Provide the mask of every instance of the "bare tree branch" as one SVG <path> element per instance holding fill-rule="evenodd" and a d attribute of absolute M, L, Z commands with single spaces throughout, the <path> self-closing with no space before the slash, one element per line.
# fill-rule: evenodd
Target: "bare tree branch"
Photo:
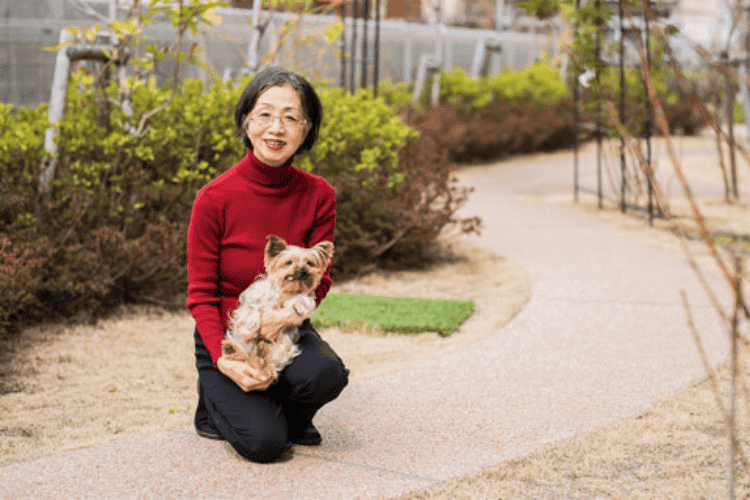
<path fill-rule="evenodd" d="M 717 405 L 725 424 L 729 428 L 731 423 L 730 420 L 730 415 L 722 399 L 715 372 L 709 363 L 702 341 L 695 325 L 691 310 L 684 291 L 680 293 L 686 313 L 689 327 L 703 365 Z M 750 466 L 741 443 L 742 442 L 736 441 L 736 450 L 743 468 L 747 471 L 750 471 Z"/>

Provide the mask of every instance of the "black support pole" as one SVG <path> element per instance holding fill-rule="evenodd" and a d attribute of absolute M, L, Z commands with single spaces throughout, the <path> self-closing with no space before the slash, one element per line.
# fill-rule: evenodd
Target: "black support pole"
<path fill-rule="evenodd" d="M 369 8 L 369 0 L 364 0 L 363 25 L 363 34 L 361 74 L 361 88 L 366 88 L 368 85 L 368 34 Z"/>
<path fill-rule="evenodd" d="M 373 88 L 374 96 L 378 97 L 379 75 L 380 51 L 380 16 L 381 0 L 376 0 L 375 27 L 374 57 L 373 80 Z"/>
<path fill-rule="evenodd" d="M 619 115 L 620 124 L 625 127 L 625 74 L 624 53 L 625 39 L 623 3 L 626 0 L 618 0 L 618 7 L 619 22 L 620 34 L 619 61 L 620 78 L 619 80 L 620 88 Z M 625 148 L 625 141 L 624 136 L 621 132 L 620 136 L 621 190 L 620 208 L 622 213 L 626 213 L 626 171 Z"/>
<path fill-rule="evenodd" d="M 579 104 L 579 74 L 576 59 L 572 57 L 575 70 L 573 72 L 573 125 L 573 132 L 574 136 L 573 140 L 574 150 L 574 202 L 579 202 L 579 122 L 579 114 L 578 110 Z M 580 5 L 580 0 L 576 0 L 575 4 L 576 12 L 576 20 L 574 26 L 574 45 L 578 40 L 578 17 Z"/>
<path fill-rule="evenodd" d="M 652 182 L 653 178 L 651 141 L 652 127 L 652 120 L 651 116 L 652 112 L 651 100 L 646 83 L 644 78 L 644 89 L 645 93 L 644 98 L 646 110 L 646 121 L 644 125 L 644 130 L 647 148 L 647 166 L 648 202 L 649 224 L 653 226 L 654 213 L 653 200 L 654 194 Z M 650 47 L 650 31 L 648 15 L 644 12 L 645 30 L 645 40 L 646 62 L 650 73 L 651 66 Z"/>
<path fill-rule="evenodd" d="M 340 5 L 339 9 L 343 26 L 340 43 L 340 64 L 341 68 L 340 77 L 340 86 L 343 90 L 347 88 L 347 56 L 346 33 L 346 3 L 344 2 Z"/>
<path fill-rule="evenodd" d="M 357 20 L 358 0 L 352 0 L 352 33 L 350 47 L 351 47 L 350 56 L 350 73 L 349 77 L 350 81 L 350 91 L 352 94 L 355 92 L 356 60 L 357 37 L 358 25 Z"/>
<path fill-rule="evenodd" d="M 597 17 L 597 28 L 595 44 L 595 79 L 597 95 L 596 94 L 597 106 L 596 127 L 595 134 L 597 145 L 597 182 L 598 204 L 599 209 L 603 209 L 602 164 L 602 122 L 601 118 L 602 110 L 601 100 L 602 96 L 597 94 L 600 92 L 601 74 L 601 21 Z M 601 4 L 600 0 L 595 0 L 595 8 L 599 16 L 601 9 Z"/>

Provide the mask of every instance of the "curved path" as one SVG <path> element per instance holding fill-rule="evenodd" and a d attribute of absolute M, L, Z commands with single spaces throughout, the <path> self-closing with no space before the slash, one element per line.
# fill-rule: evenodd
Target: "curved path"
<path fill-rule="evenodd" d="M 688 327 L 678 292 L 685 289 L 713 364 L 726 358 L 727 347 L 720 323 L 685 261 L 614 235 L 595 220 L 563 208 L 524 203 L 523 195 L 571 191 L 572 154 L 558 154 L 531 161 L 523 160 L 463 172 L 463 181 L 477 188 L 464 212 L 483 216 L 485 229 L 478 242 L 492 251 L 513 258 L 527 270 L 534 287 L 529 304 L 511 323 L 485 339 L 396 374 L 351 385 L 338 400 L 323 409 L 315 420 L 326 441 L 318 448 L 296 447 L 289 461 L 261 466 L 241 460 L 225 443 L 200 439 L 189 429 L 164 432 L 129 441 L 65 453 L 0 468 L 0 498 L 303 498 L 318 499 L 391 498 L 453 478 L 467 475 L 646 411 L 654 402 L 704 376 Z M 593 157 L 586 154 L 581 161 L 590 167 Z"/>

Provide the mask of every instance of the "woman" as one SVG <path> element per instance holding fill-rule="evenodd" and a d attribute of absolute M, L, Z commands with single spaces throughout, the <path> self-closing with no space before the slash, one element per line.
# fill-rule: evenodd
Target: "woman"
<path fill-rule="evenodd" d="M 302 351 L 280 375 L 278 382 L 263 391 L 243 391 L 259 379 L 249 365 L 229 361 L 222 357 L 221 342 L 225 334 L 229 313 L 236 308 L 239 294 L 264 272 L 263 255 L 267 235 L 274 234 L 291 244 L 308 248 L 324 240 L 333 241 L 336 206 L 335 191 L 325 180 L 292 166 L 293 155 L 310 150 L 316 142 L 322 117 L 322 106 L 312 86 L 301 76 L 281 68 L 270 68 L 257 75 L 245 89 L 235 109 L 236 132 L 248 149 L 247 157 L 201 190 L 195 200 L 188 235 L 188 306 L 196 323 L 195 338 L 199 399 L 194 422 L 197 433 L 203 437 L 226 440 L 244 457 L 255 462 L 270 462 L 279 458 L 293 444 L 316 445 L 322 438 L 311 421 L 318 409 L 338 396 L 348 382 L 348 371 L 336 354 L 307 321 L 300 327 L 301 335 L 298 344 Z M 317 304 L 325 297 L 331 285 L 329 268 L 316 291 Z"/>

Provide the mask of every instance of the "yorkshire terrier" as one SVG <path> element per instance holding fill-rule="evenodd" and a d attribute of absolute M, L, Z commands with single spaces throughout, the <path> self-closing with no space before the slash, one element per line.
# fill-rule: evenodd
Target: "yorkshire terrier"
<path fill-rule="evenodd" d="M 279 373 L 301 352 L 296 344 L 299 338 L 299 326 L 314 313 L 316 306 L 314 293 L 330 263 L 333 255 L 333 242 L 323 241 L 309 249 L 287 244 L 283 239 L 274 235 L 269 235 L 264 254 L 265 275 L 259 277 L 239 295 L 239 305 L 230 316 L 226 336 L 222 343 L 222 352 L 227 359 L 246 362 L 258 370 L 264 378 L 255 389 L 267 388 L 277 380 Z"/>

